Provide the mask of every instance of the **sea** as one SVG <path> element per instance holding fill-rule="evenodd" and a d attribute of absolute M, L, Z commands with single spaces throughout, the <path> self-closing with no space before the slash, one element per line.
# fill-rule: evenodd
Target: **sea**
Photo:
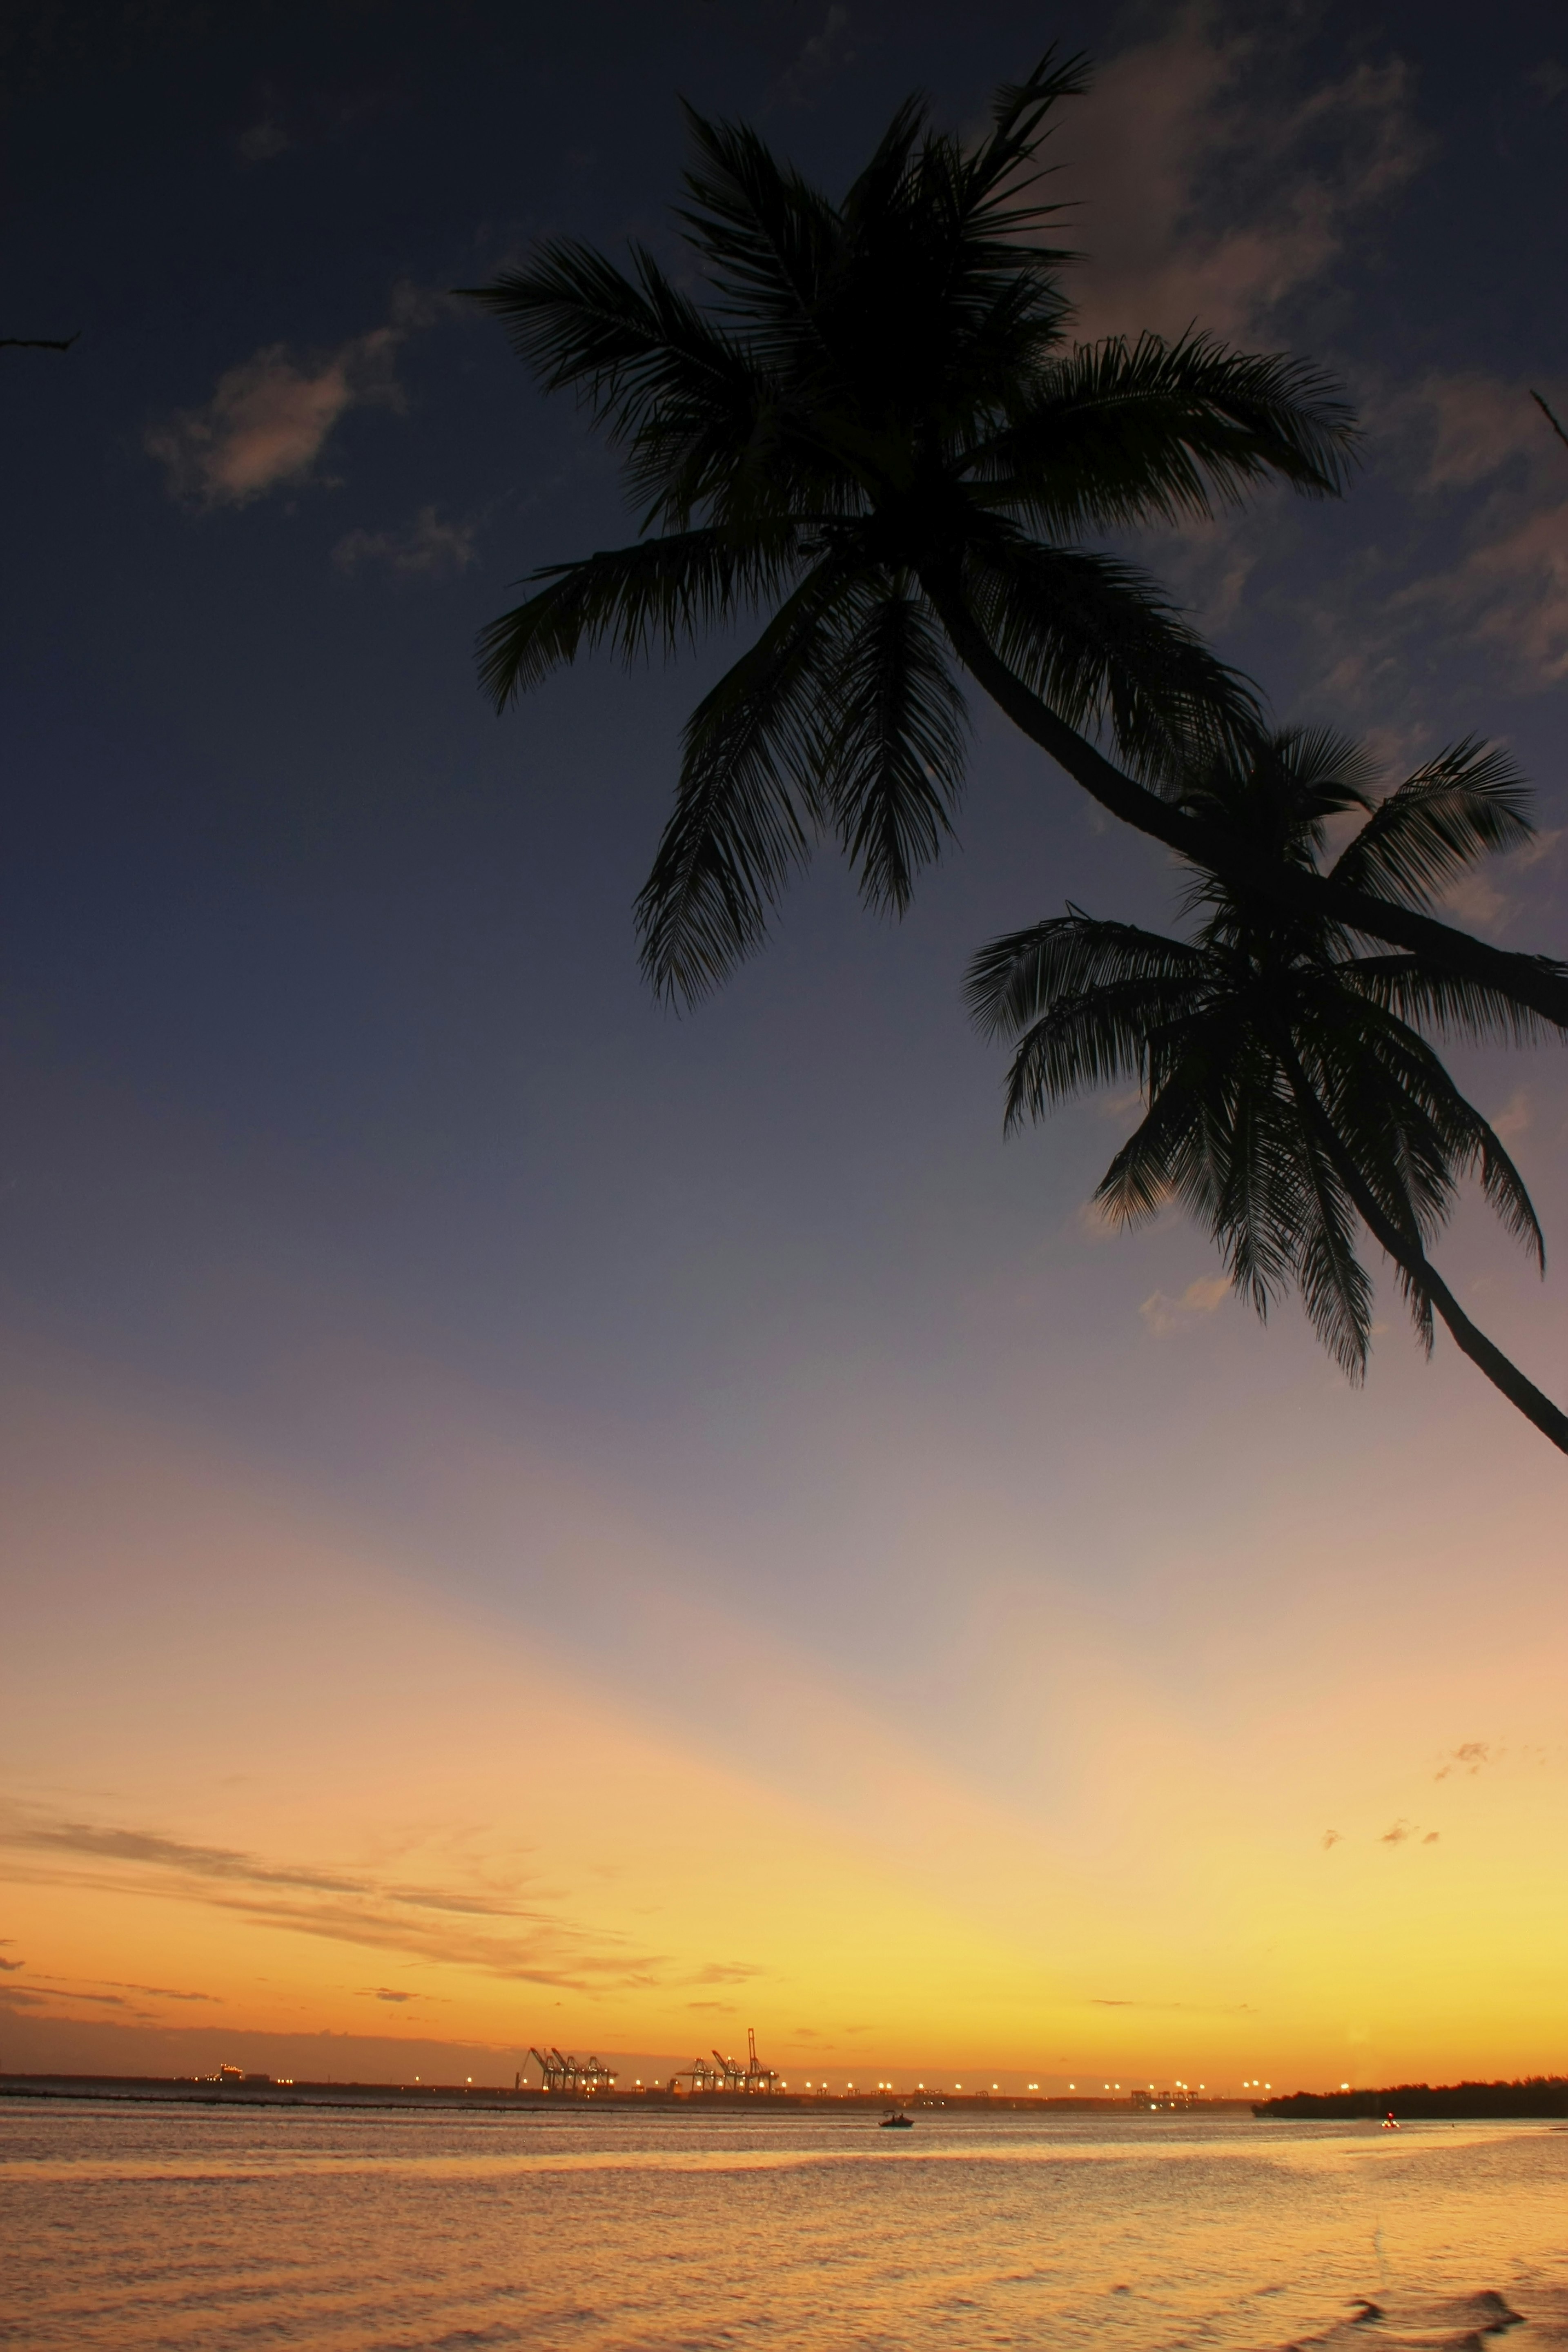
<path fill-rule="evenodd" d="M 37 2352 L 708 2352 L 708 2347 L 896 2352 L 1037 2347 L 1054 2352 L 1254 2352 L 1299 2345 L 1336 2352 L 1459 2352 L 1568 2346 L 1568 2126 L 1503 2123 L 1378 2126 L 1163 2115 L 1120 2117 L 921 2111 L 910 2132 L 884 2132 L 866 2111 L 678 2113 L 615 2109 L 479 2113 L 213 2108 L 0 2099 L 0 2343 Z"/>

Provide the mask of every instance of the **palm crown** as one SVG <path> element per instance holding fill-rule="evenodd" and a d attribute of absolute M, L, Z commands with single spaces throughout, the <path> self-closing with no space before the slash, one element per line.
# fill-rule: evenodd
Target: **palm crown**
<path fill-rule="evenodd" d="M 1084 61 L 1047 59 L 1024 83 L 999 91 L 989 132 L 971 150 L 933 129 L 920 101 L 900 108 L 865 170 L 837 205 L 777 161 L 752 131 L 688 114 L 695 152 L 679 218 L 714 297 L 702 308 L 641 247 L 625 271 L 588 247 L 559 239 L 478 293 L 550 388 L 573 387 L 621 448 L 642 531 L 631 545 L 534 572 L 529 597 L 484 633 L 481 676 L 499 705 L 600 640 L 634 661 L 754 613 L 766 623 L 689 721 L 677 802 L 638 907 L 646 968 L 660 991 L 694 997 L 758 944 L 784 882 L 824 830 L 837 836 L 871 905 L 899 908 L 949 832 L 963 774 L 964 709 L 951 664 L 996 662 L 1066 732 L 1098 730 L 1153 793 L 1199 754 L 1237 750 L 1259 726 L 1252 690 L 1203 646 L 1147 575 L 1081 541 L 1121 526 L 1202 515 L 1273 476 L 1315 496 L 1338 488 L 1352 436 L 1350 415 L 1323 378 L 1298 361 L 1238 354 L 1201 335 L 1072 346 L 1062 264 L 1032 167 L 1058 101 L 1087 86 Z"/>
<path fill-rule="evenodd" d="M 1006 1091 L 1009 1126 L 1099 1085 L 1133 1080 L 1145 1095 L 1145 1116 L 1113 1160 L 1095 1196 L 1112 1222 L 1133 1225 L 1177 1199 L 1205 1224 L 1225 1253 L 1233 1283 L 1262 1314 L 1287 1286 L 1297 1287 L 1317 1333 L 1352 1379 L 1363 1371 L 1372 1328 L 1373 1289 L 1356 1252 L 1358 1219 L 1393 1256 L 1419 1334 L 1430 1349 L 1434 1307 L 1479 1366 L 1566 1452 L 1568 1420 L 1468 1321 L 1426 1255 L 1470 1173 L 1508 1229 L 1544 1263 L 1541 1232 L 1526 1190 L 1499 1136 L 1455 1086 L 1429 1037 L 1530 1039 L 1548 1025 L 1510 996 L 1411 955 L 1363 954 L 1331 919 L 1294 919 L 1208 871 L 1197 872 L 1185 906 L 1201 918 L 1193 939 L 1173 940 L 1076 910 L 991 943 L 972 964 L 968 994 L 982 1026 L 1017 1040 Z M 1273 858 L 1319 871 L 1331 819 L 1364 813 L 1329 870 L 1363 891 L 1426 907 L 1474 860 L 1531 837 L 1523 786 L 1502 756 L 1468 742 L 1451 748 L 1378 800 L 1368 759 L 1333 734 L 1297 730 L 1258 744 L 1241 761 L 1218 760 L 1189 778 L 1181 797 L 1214 828 L 1247 838 Z"/>

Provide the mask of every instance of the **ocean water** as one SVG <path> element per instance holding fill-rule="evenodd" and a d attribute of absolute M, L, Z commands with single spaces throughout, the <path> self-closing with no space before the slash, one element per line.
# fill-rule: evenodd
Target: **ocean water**
<path fill-rule="evenodd" d="M 909 2134 L 882 2133 L 868 2115 L 523 2112 L 453 2115 L 0 2102 L 0 2342 L 33 2352 L 250 2352 L 282 2346 L 324 2352 L 452 2352 L 518 2346 L 540 2352 L 706 2352 L 706 2347 L 902 2352 L 1017 2347 L 1133 2352 L 1321 2346 L 1326 2352 L 1568 2348 L 1568 2128 L 1548 2126 L 1296 2126 L 1167 2116 L 1092 2119 L 922 2113 Z"/>

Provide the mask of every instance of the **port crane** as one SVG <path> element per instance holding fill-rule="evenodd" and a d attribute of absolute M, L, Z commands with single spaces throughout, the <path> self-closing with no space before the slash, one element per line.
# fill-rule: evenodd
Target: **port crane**
<path fill-rule="evenodd" d="M 583 2089 L 590 2094 L 612 2088 L 617 2077 L 616 2072 L 602 2064 L 595 2055 L 582 2061 L 553 2047 L 546 2051 L 531 2046 L 527 2055 L 541 2067 L 542 2088 L 546 2093 L 574 2094 Z"/>
<path fill-rule="evenodd" d="M 748 2063 L 743 2081 L 747 2094 L 760 2091 L 770 2095 L 774 2088 L 777 2078 L 774 2070 L 763 2068 L 758 2058 L 754 2027 L 748 2027 Z"/>
<path fill-rule="evenodd" d="M 689 2080 L 693 2093 L 706 2093 L 721 2087 L 723 2079 L 720 2070 L 709 2064 L 706 2059 L 700 2057 L 695 2060 L 690 2068 L 669 2079 L 672 2092 L 679 2083 Z"/>
<path fill-rule="evenodd" d="M 775 2072 L 762 2065 L 758 2058 L 754 2026 L 748 2029 L 748 2057 L 744 2063 L 731 2057 L 726 2057 L 716 2049 L 712 2053 L 721 2072 L 722 2088 L 749 2095 L 772 2093 L 777 2079 Z"/>

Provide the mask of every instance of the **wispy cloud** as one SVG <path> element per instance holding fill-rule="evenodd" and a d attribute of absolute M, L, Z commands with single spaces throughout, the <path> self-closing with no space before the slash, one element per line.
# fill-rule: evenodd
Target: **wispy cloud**
<path fill-rule="evenodd" d="M 637 1952 L 616 1932 L 588 1930 L 524 1899 L 522 1889 L 503 1893 L 405 1884 L 363 1873 L 275 1863 L 243 1851 L 196 1844 L 152 1831 L 40 1817 L 16 1809 L 0 1815 L 0 1846 L 21 1859 L 12 1864 L 12 1876 L 195 1902 L 266 1925 L 352 1946 L 471 1969 L 491 1977 L 567 1988 L 647 1987 L 667 1979 L 667 1964 L 659 1956 Z M 717 1963 L 715 1981 L 728 1980 L 729 1964 Z"/>
<path fill-rule="evenodd" d="M 1533 1120 L 1533 1109 L 1529 1091 L 1521 1087 L 1514 1090 L 1504 1108 L 1494 1115 L 1489 1122 L 1495 1133 L 1506 1143 L 1529 1131 Z"/>
<path fill-rule="evenodd" d="M 116 1989 L 147 1997 L 185 2003 L 216 2003 L 218 1997 L 203 1992 L 184 1990 L 134 1983 L 119 1983 Z"/>
<path fill-rule="evenodd" d="M 1224 2016 L 1248 2013 L 1250 2007 L 1248 2003 L 1215 2004 L 1151 2000 L 1122 1998 L 1091 1997 L 1085 2004 L 1089 2007 L 1134 2011 L 1146 2013 L 1182 2013 L 1210 2016 Z"/>
<path fill-rule="evenodd" d="M 816 95 L 846 66 L 855 61 L 850 11 L 836 0 L 826 10 L 819 28 L 807 37 L 776 86 L 776 96 L 787 103 L 801 104 Z"/>
<path fill-rule="evenodd" d="M 1428 621 L 1435 614 L 1479 644 L 1499 650 L 1516 686 L 1547 688 L 1568 675 L 1568 458 L 1523 382 L 1472 372 L 1430 375 L 1395 407 L 1391 420 L 1397 433 L 1402 424 L 1423 450 L 1416 476 L 1416 489 L 1446 509 L 1461 544 L 1458 559 L 1414 582 L 1401 593 L 1397 606 Z M 1560 383 L 1544 386 L 1555 405 L 1564 398 Z"/>
<path fill-rule="evenodd" d="M 1229 1295 L 1232 1286 L 1227 1276 L 1216 1276 L 1196 1279 L 1175 1299 L 1158 1289 L 1142 1303 L 1139 1311 L 1148 1329 L 1158 1335 L 1166 1335 L 1188 1326 L 1194 1318 L 1212 1315 Z"/>
<path fill-rule="evenodd" d="M 270 161 L 288 150 L 293 142 L 289 132 L 278 121 L 264 115 L 239 133 L 235 140 L 236 152 L 242 162 L 251 163 Z"/>
<path fill-rule="evenodd" d="M 412 523 L 401 529 L 374 532 L 361 529 L 346 534 L 333 549 L 333 562 L 343 572 L 352 573 L 365 564 L 381 566 L 397 576 L 441 577 L 463 571 L 476 560 L 476 523 L 443 520 L 434 504 L 421 508 Z"/>
<path fill-rule="evenodd" d="M 1474 1777 L 1485 1766 L 1498 1759 L 1503 1752 L 1487 1741 L 1468 1741 L 1461 1744 L 1449 1753 L 1434 1777 L 1439 1782 L 1457 1771 Z"/>
<path fill-rule="evenodd" d="M 1238 340 L 1255 337 L 1290 297 L 1325 273 L 1356 226 L 1416 170 L 1426 145 L 1411 117 L 1407 71 L 1398 59 L 1360 65 L 1345 78 L 1305 90 L 1291 88 L 1289 41 L 1226 26 L 1217 11 L 1197 4 L 1180 10 L 1162 33 L 1113 57 L 1068 122 L 1057 153 L 1073 205 L 1065 233 L 1090 257 L 1079 275 L 1079 331 L 1090 338 L 1108 331 L 1182 333 L 1192 323 Z"/>
<path fill-rule="evenodd" d="M 401 408 L 404 399 L 394 371 L 397 351 L 411 331 L 429 315 L 430 304 L 414 289 L 400 290 L 389 322 L 310 358 L 296 357 L 283 342 L 268 345 L 222 375 L 209 401 L 149 428 L 143 439 L 148 453 L 163 467 L 172 496 L 203 509 L 244 505 L 271 490 L 320 478 L 318 469 L 329 437 L 348 411 L 365 404 Z"/>

